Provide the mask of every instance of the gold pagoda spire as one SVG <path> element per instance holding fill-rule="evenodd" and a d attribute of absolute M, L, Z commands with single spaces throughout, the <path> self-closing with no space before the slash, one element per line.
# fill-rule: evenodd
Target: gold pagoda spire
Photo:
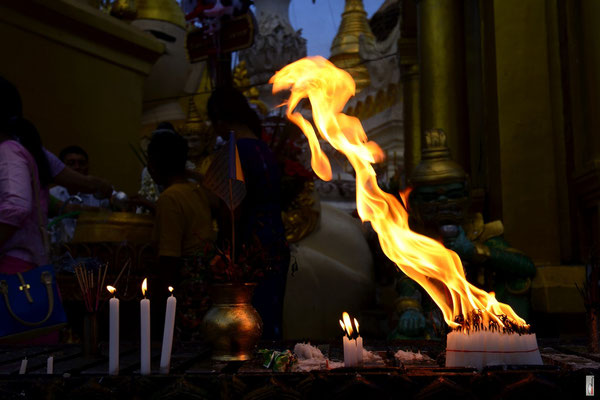
<path fill-rule="evenodd" d="M 362 0 L 346 0 L 345 7 L 340 26 L 331 46 L 331 50 L 330 61 L 338 67 L 345 70 L 352 75 L 356 83 L 357 93 L 370 84 L 370 79 L 368 71 L 361 59 L 359 53 L 359 39 L 360 35 L 364 35 L 367 40 L 375 41 L 375 38 L 368 24 L 367 17 Z"/>
<path fill-rule="evenodd" d="M 137 12 L 137 19 L 151 19 L 169 22 L 181 27 L 185 29 L 185 17 L 181 8 L 175 0 L 136 0 Z"/>

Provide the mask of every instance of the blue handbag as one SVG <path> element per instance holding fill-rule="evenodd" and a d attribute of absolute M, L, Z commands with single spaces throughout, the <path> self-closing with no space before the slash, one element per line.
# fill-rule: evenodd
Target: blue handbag
<path fill-rule="evenodd" d="M 59 294 L 53 265 L 49 264 L 20 273 L 12 274 L 0 274 L 0 292 L 2 299 L 0 306 L 0 343 L 7 343 L 24 340 L 55 331 L 66 325 L 67 319 Z M 40 231 L 46 254 L 49 254 L 49 244 L 40 202 L 40 195 L 39 178 L 37 174 L 37 170 L 30 165 L 30 169 Z"/>
<path fill-rule="evenodd" d="M 65 325 L 67 321 L 66 315 L 59 296 L 53 265 L 46 265 L 22 273 L 12 274 L 0 274 L 0 292 L 3 300 L 0 306 L 0 343 L 18 341 L 33 337 L 59 329 Z"/>

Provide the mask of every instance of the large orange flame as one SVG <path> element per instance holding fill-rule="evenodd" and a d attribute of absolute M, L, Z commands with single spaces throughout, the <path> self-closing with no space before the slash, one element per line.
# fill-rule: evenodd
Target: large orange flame
<path fill-rule="evenodd" d="M 383 251 L 404 273 L 417 282 L 427 291 L 441 310 L 448 325 L 454 329 L 460 326 L 454 319 L 460 315 L 469 318 L 475 312 L 480 313 L 482 323 L 495 322 L 500 326 L 504 326 L 500 317 L 504 315 L 518 325 L 527 324 L 508 305 L 498 302 L 494 296 L 472 285 L 467 281 L 458 255 L 433 239 L 413 232 L 409 229 L 407 212 L 395 197 L 381 190 L 377 183 L 375 170 L 371 165 L 384 159 L 384 153 L 376 143 L 368 140 L 359 119 L 341 113 L 345 104 L 355 92 L 355 84 L 351 76 L 322 57 L 308 57 L 288 65 L 274 75 L 270 80 L 273 85 L 273 94 L 285 90 L 292 90 L 287 103 L 287 117 L 302 129 L 309 142 L 311 153 L 311 165 L 316 174 L 323 180 L 330 180 L 332 175 L 329 160 L 322 150 L 313 125 L 294 109 L 302 99 L 307 98 L 311 102 L 313 121 L 321 137 L 346 156 L 356 172 L 356 201 L 359 215 L 363 221 L 370 221 L 379 238 Z M 399 194 L 406 205 L 409 190 Z"/>

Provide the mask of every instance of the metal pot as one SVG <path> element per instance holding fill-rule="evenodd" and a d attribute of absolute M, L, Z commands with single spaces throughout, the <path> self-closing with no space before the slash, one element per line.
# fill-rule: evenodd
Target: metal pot
<path fill-rule="evenodd" d="M 202 327 L 206 339 L 212 346 L 212 359 L 222 361 L 243 361 L 251 359 L 253 351 L 262 334 L 263 326 L 262 319 L 251 303 L 252 297 L 256 284 L 250 283 L 215 284 L 211 287 L 209 293 L 213 304 L 203 319 Z"/>

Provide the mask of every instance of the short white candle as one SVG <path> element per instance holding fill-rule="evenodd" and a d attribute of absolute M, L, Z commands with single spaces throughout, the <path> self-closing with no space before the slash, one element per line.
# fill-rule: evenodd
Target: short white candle
<path fill-rule="evenodd" d="M 47 358 L 47 374 L 53 374 L 53 364 L 54 359 L 53 356 L 51 356 Z"/>
<path fill-rule="evenodd" d="M 140 349 L 140 373 L 143 375 L 148 375 L 151 371 L 151 362 L 150 353 L 151 349 L 150 334 L 150 300 L 146 298 L 147 282 L 147 277 L 142 284 L 142 290 L 144 297 L 140 302 L 140 314 L 141 328 L 140 332 L 141 336 Z"/>
<path fill-rule="evenodd" d="M 26 357 L 25 359 L 22 360 L 20 367 L 19 374 L 24 374 L 26 373 L 27 365 L 28 361 Z"/>
<path fill-rule="evenodd" d="M 117 299 L 115 295 L 116 289 L 111 286 L 107 286 L 107 290 L 114 296 L 109 301 L 109 364 L 108 373 L 111 375 L 118 375 L 119 371 L 119 353 L 120 349 L 119 336 L 119 332 L 120 328 L 119 323 L 119 299 Z"/>
<path fill-rule="evenodd" d="M 169 286 L 169 291 L 171 292 L 171 296 L 167 300 L 165 318 L 161 356 L 160 367 L 160 372 L 164 374 L 168 374 L 170 369 L 171 356 L 173 339 L 176 308 L 176 299 L 173 294 L 173 288 Z"/>

